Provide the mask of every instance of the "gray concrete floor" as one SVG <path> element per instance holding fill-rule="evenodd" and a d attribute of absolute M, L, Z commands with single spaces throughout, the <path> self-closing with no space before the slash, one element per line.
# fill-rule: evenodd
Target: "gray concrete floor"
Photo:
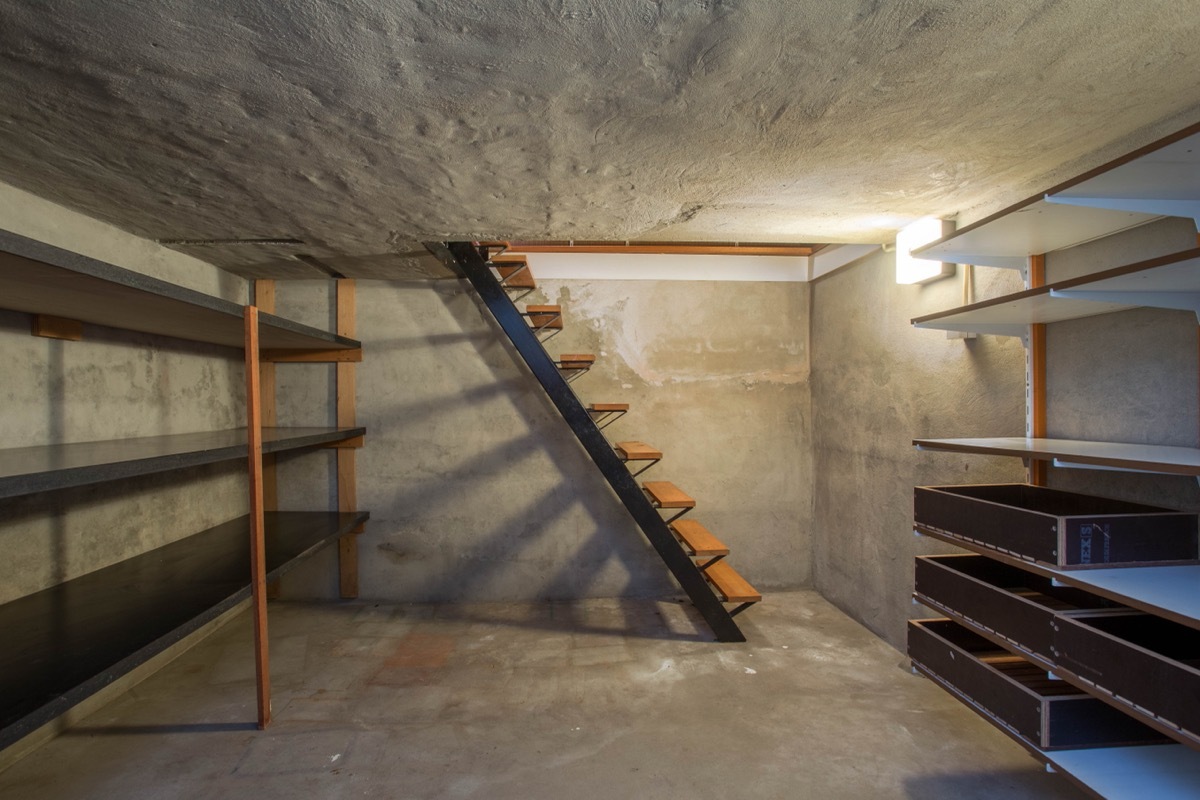
<path fill-rule="evenodd" d="M 146 681 L 0 775 L 0 798 L 361 798 L 762 798 L 1079 798 L 1063 778 L 1046 773 L 1023 750 L 928 681 L 911 674 L 905 658 L 810 591 L 770 595 L 768 602 L 739 618 L 751 641 L 741 646 L 705 642 L 690 609 L 668 601 L 597 601 L 533 605 L 429 606 L 275 603 L 271 610 L 275 723 L 264 733 L 253 729 L 253 674 L 248 616 L 240 617 Z"/>

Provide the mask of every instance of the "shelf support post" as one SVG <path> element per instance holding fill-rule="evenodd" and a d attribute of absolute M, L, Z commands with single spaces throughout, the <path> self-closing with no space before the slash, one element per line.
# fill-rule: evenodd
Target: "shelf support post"
<path fill-rule="evenodd" d="M 1044 438 L 1047 432 L 1046 357 L 1046 324 L 1030 324 L 1028 359 L 1028 435 L 1034 438 Z M 1029 257 L 1028 273 L 1029 277 L 1029 288 L 1037 288 L 1045 285 L 1045 254 L 1037 254 Z M 1029 483 L 1039 486 L 1045 486 L 1048 478 L 1048 462 L 1034 459 L 1029 462 Z"/>
<path fill-rule="evenodd" d="M 278 427 L 276 365 L 272 362 L 265 362 L 260 359 L 259 371 L 261 390 L 262 427 L 269 428 Z M 264 454 L 262 458 L 263 470 L 263 511 L 278 511 L 278 486 L 275 454 Z M 274 280 L 254 280 L 252 303 L 262 313 L 274 314 L 276 310 L 276 288 Z M 280 595 L 280 580 L 268 582 L 267 591 L 268 599 L 277 599 Z"/>
<path fill-rule="evenodd" d="M 247 393 L 246 400 L 249 482 L 251 579 L 256 676 L 258 728 L 263 730 L 269 725 L 271 713 L 266 596 L 262 443 L 262 417 L 259 351 L 259 309 L 252 305 L 245 308 L 245 369 Z"/>
<path fill-rule="evenodd" d="M 342 599 L 353 599 L 359 597 L 358 545 L 357 535 L 363 531 L 360 525 L 357 529 L 339 538 L 339 592 Z M 337 425 L 351 427 L 356 426 L 356 365 L 352 362 L 339 362 L 336 366 L 336 403 Z M 339 448 L 336 454 L 338 509 L 341 513 L 357 511 L 356 474 L 356 453 L 355 449 Z M 336 305 L 337 335 L 354 338 L 356 329 L 356 305 L 355 282 L 351 279 L 337 279 L 336 284 Z"/>

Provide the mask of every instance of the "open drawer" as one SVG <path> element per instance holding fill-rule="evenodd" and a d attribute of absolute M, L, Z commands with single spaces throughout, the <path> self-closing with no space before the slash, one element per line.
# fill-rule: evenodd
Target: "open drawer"
<path fill-rule="evenodd" d="M 1023 484 L 916 487 L 914 495 L 914 526 L 923 532 L 1060 570 L 1093 567 L 1140 566 L 1174 563 L 1196 563 L 1200 556 L 1197 514 Z"/>
<path fill-rule="evenodd" d="M 1054 585 L 1052 580 L 980 555 L 943 555 L 916 557 L 915 595 L 920 602 L 952 617 L 963 620 L 1000 637 L 1025 651 L 1048 661 L 1053 659 L 1053 622 L 1057 613 L 1070 611 L 1121 608 L 1110 601 L 1079 589 Z"/>
<path fill-rule="evenodd" d="M 1167 729 L 1181 732 L 1181 739 L 1200 746 L 1200 631 L 1149 614 L 1112 611 L 1083 613 L 1060 619 L 1054 641 L 1057 663 L 1079 682 L 1094 686 L 1117 701 L 1147 715 Z"/>
<path fill-rule="evenodd" d="M 1111 706 L 1062 681 L 1049 677 L 1046 671 L 948 619 L 909 621 L 908 652 L 915 667 L 999 726 L 1036 748 L 1047 750 L 1157 743 L 1168 741 L 1164 736 Z"/>

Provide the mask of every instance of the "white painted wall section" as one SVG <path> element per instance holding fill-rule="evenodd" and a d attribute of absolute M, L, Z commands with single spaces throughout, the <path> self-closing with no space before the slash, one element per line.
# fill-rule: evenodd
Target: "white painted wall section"
<path fill-rule="evenodd" d="M 801 256 L 765 256 L 588 254 L 537 253 L 526 255 L 530 268 L 539 279 L 707 281 L 770 282 L 802 282 L 808 280 L 809 258 Z"/>

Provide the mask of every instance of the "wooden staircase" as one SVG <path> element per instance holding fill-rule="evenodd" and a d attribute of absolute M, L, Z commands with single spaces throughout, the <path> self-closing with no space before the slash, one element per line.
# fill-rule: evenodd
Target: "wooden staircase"
<path fill-rule="evenodd" d="M 592 368 L 597 358 L 591 354 L 562 354 L 555 358 L 547 354 L 544 344 L 563 327 L 564 311 L 559 305 L 527 305 L 522 312 L 515 303 L 536 288 L 536 281 L 523 257 L 491 253 L 491 248 L 470 243 L 431 243 L 426 246 L 460 277 L 469 280 L 654 548 L 721 642 L 746 640 L 732 617 L 763 598 L 725 559 L 731 550 L 697 521 L 680 519 L 697 506 L 695 500 L 669 481 L 647 481 L 639 486 L 634 478 L 659 463 L 665 457 L 659 449 L 640 441 L 608 442 L 601 430 L 630 411 L 627 403 L 598 402 L 583 404 L 569 384 Z M 730 611 L 723 604 L 738 604 Z"/>

